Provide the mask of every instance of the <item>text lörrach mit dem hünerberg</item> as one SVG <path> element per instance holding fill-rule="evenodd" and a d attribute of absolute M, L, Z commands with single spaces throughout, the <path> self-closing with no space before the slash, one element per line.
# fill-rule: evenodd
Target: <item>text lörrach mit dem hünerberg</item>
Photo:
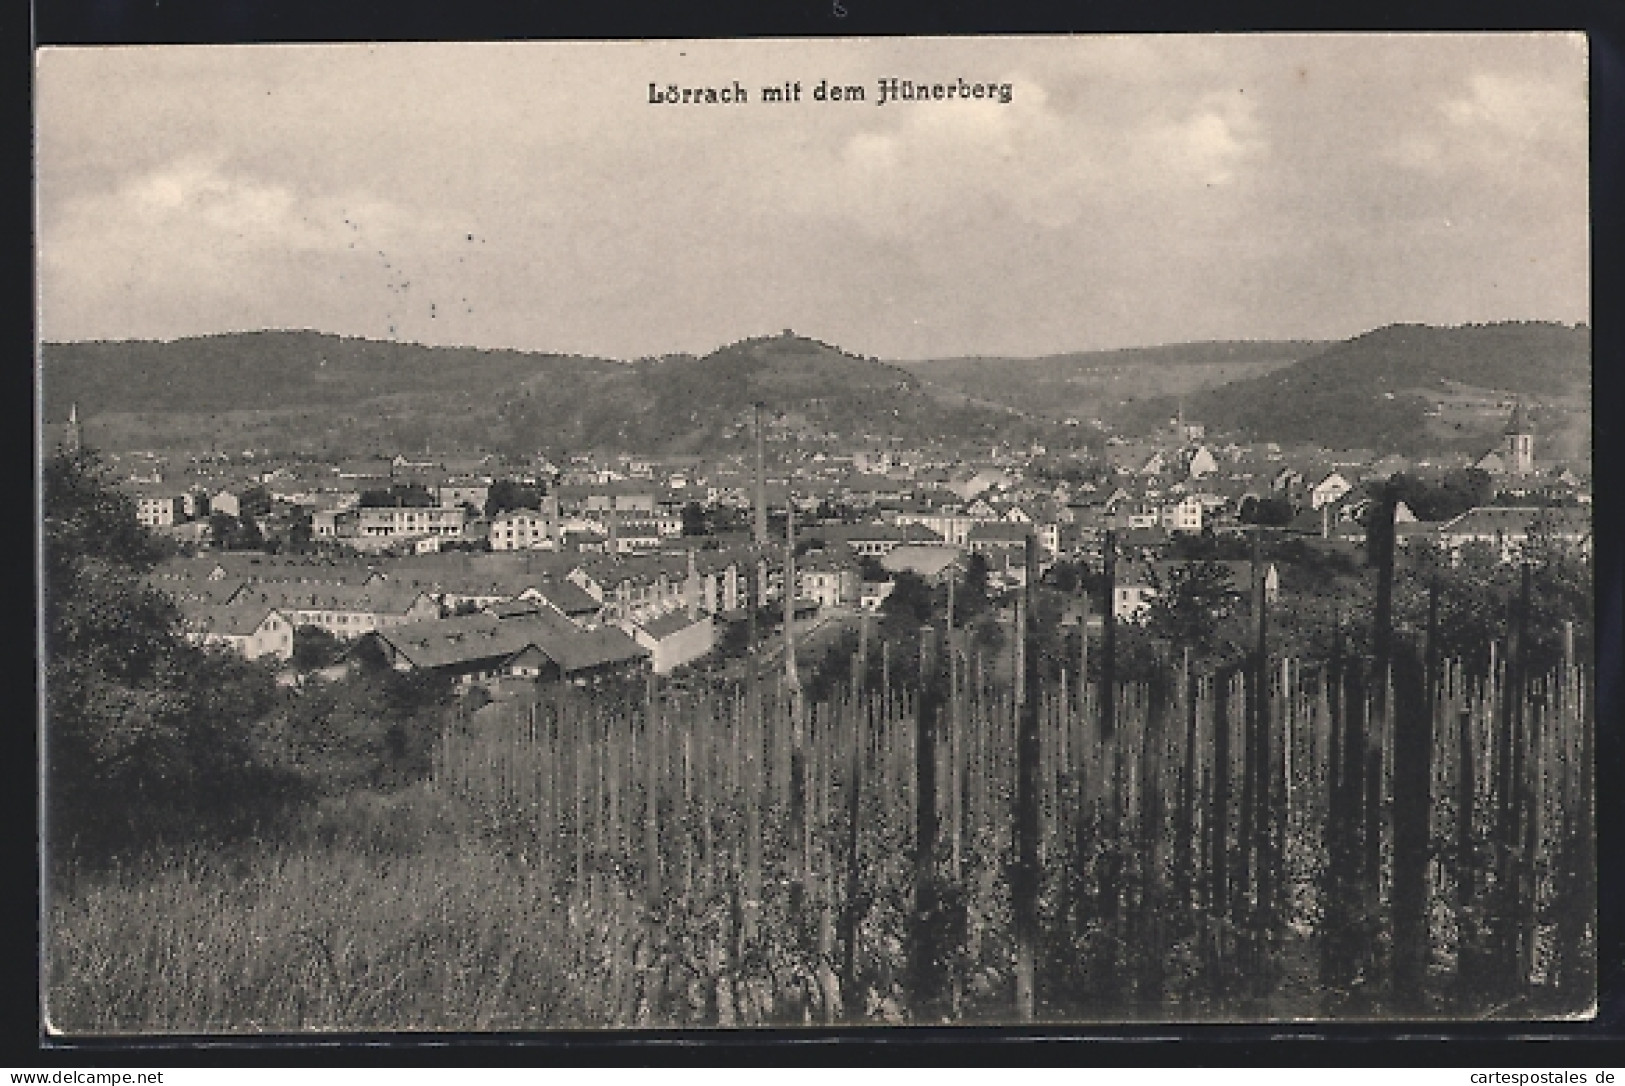
<path fill-rule="evenodd" d="M 688 86 L 650 82 L 648 88 L 648 104 L 710 104 L 729 105 L 750 103 L 849 102 L 873 102 L 878 105 L 894 102 L 914 102 L 972 100 L 1008 105 L 1013 100 L 1013 85 L 1008 82 L 970 82 L 961 77 L 949 82 L 931 82 L 885 77 L 877 80 L 873 90 L 861 84 L 843 84 L 821 79 L 804 93 L 803 82 L 796 80 L 757 88 L 753 99 L 751 90 L 735 79 L 725 86 Z"/>

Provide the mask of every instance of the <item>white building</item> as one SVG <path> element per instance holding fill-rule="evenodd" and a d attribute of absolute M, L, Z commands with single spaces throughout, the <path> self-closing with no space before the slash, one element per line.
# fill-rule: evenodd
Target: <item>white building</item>
<path fill-rule="evenodd" d="M 1200 533 L 1203 525 L 1204 506 L 1202 501 L 1194 495 L 1188 495 L 1177 502 L 1167 504 L 1161 508 L 1161 526 L 1171 531 Z"/>
<path fill-rule="evenodd" d="M 465 522 L 465 511 L 461 506 L 452 508 L 399 506 L 377 507 L 363 506 L 358 511 L 357 534 L 362 537 L 377 538 L 415 537 L 424 535 L 445 536 L 461 536 Z"/>
<path fill-rule="evenodd" d="M 551 549 L 556 546 L 555 531 L 557 523 L 540 512 L 526 509 L 507 511 L 492 519 L 490 530 L 490 546 L 493 551 L 510 551 L 544 549 Z"/>
<path fill-rule="evenodd" d="M 1329 503 L 1337 501 L 1353 489 L 1353 485 L 1338 472 L 1332 471 L 1311 489 L 1310 496 L 1311 508 L 1317 510 Z"/>

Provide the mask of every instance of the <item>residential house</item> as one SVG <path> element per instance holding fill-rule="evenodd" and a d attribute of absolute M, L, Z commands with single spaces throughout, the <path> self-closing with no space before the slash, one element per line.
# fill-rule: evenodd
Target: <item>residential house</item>
<path fill-rule="evenodd" d="M 232 602 L 254 602 L 273 606 L 297 625 L 312 625 L 340 638 L 354 638 L 374 630 L 440 617 L 440 606 L 431 595 L 417 588 L 388 582 L 361 586 L 337 584 L 298 584 L 274 582 L 247 584 Z"/>
<path fill-rule="evenodd" d="M 1020 523 L 1002 522 L 981 524 L 975 527 L 968 536 L 967 544 L 971 553 L 984 555 L 990 571 L 1001 575 L 1015 569 L 1025 570 L 1025 552 L 1028 539 L 1033 535 L 1030 525 Z"/>
<path fill-rule="evenodd" d="M 1115 526 L 1126 529 L 1152 529 L 1162 526 L 1163 522 L 1162 508 L 1158 503 L 1151 501 L 1136 500 L 1120 502 L 1113 508 L 1112 513 Z"/>
<path fill-rule="evenodd" d="M 882 567 L 891 573 L 910 572 L 934 584 L 961 577 L 965 569 L 965 552 L 957 546 L 928 546 L 909 545 L 896 548 L 880 559 Z"/>
<path fill-rule="evenodd" d="M 797 558 L 795 568 L 797 587 L 797 598 L 815 601 L 821 607 L 848 607 L 858 604 L 861 578 L 855 556 L 845 548 L 831 548 L 826 550 L 813 551 Z"/>
<path fill-rule="evenodd" d="M 181 599 L 182 629 L 189 640 L 202 645 L 224 645 L 250 660 L 268 657 L 285 662 L 292 657 L 294 623 L 278 609 L 263 602 L 213 603 Z"/>
<path fill-rule="evenodd" d="M 977 524 L 977 520 L 962 513 L 936 510 L 905 509 L 894 514 L 892 523 L 900 527 L 918 526 L 923 527 L 939 536 L 950 545 L 963 546 L 971 529 Z"/>
<path fill-rule="evenodd" d="M 1186 495 L 1177 501 L 1163 505 L 1158 512 L 1161 526 L 1172 532 L 1193 533 L 1200 533 L 1203 527 L 1204 505 L 1201 499 L 1194 495 Z"/>
<path fill-rule="evenodd" d="M 577 584 L 567 580 L 546 580 L 528 587 L 518 594 L 517 600 L 535 600 L 545 603 L 583 628 L 593 628 L 600 624 L 601 604 Z"/>
<path fill-rule="evenodd" d="M 311 516 L 312 536 L 317 539 L 336 540 L 352 539 L 359 533 L 360 515 L 359 511 L 353 508 L 333 508 L 315 510 Z"/>
<path fill-rule="evenodd" d="M 667 537 L 662 531 L 662 522 L 656 518 L 642 518 L 622 520 L 619 515 L 611 513 L 607 519 L 607 550 L 614 554 L 637 554 L 657 551 Z M 682 526 L 678 523 L 678 532 L 680 536 Z"/>
<path fill-rule="evenodd" d="M 490 485 L 474 480 L 459 480 L 442 483 L 435 491 L 437 503 L 442 509 L 467 505 L 483 512 L 489 497 Z"/>
<path fill-rule="evenodd" d="M 655 674 L 663 675 L 705 656 L 714 650 L 716 643 L 716 623 L 712 616 L 688 610 L 677 610 L 642 620 L 622 622 L 621 627 L 636 644 L 649 652 L 651 667 Z"/>
<path fill-rule="evenodd" d="M 1270 489 L 1277 494 L 1291 497 L 1296 495 L 1300 492 L 1306 481 L 1303 473 L 1290 466 L 1283 466 L 1274 473 L 1270 480 Z"/>
<path fill-rule="evenodd" d="M 1144 621 L 1150 610 L 1150 601 L 1157 594 L 1148 565 L 1135 563 L 1120 565 L 1113 586 L 1113 614 L 1117 621 L 1138 623 Z"/>
<path fill-rule="evenodd" d="M 336 472 L 338 478 L 344 480 L 353 480 L 366 484 L 387 484 L 393 474 L 393 466 L 388 459 L 377 457 L 344 461 L 338 465 Z"/>
<path fill-rule="evenodd" d="M 186 519 L 184 492 L 174 486 L 160 482 L 140 482 L 126 484 L 136 503 L 136 514 L 138 522 L 148 528 L 167 528 Z"/>
<path fill-rule="evenodd" d="M 946 487 L 963 500 L 969 501 L 991 491 L 1006 489 L 1014 484 L 1014 478 L 1002 470 L 994 469 L 982 469 L 957 473 L 947 481 Z"/>
<path fill-rule="evenodd" d="M 658 512 L 656 489 L 648 483 L 616 482 L 584 485 L 560 486 L 554 492 L 562 515 L 579 515 L 602 521 L 610 514 L 637 515 L 653 520 Z"/>
<path fill-rule="evenodd" d="M 857 525 L 815 525 L 801 529 L 800 534 L 807 538 L 820 541 L 826 546 L 845 545 L 856 555 L 879 558 L 901 545 L 943 543 L 942 535 L 920 524 L 890 524 L 878 523 Z"/>
<path fill-rule="evenodd" d="M 1328 503 L 1336 501 L 1351 491 L 1354 487 L 1340 472 L 1332 471 L 1322 478 L 1310 491 L 1310 508 L 1317 510 Z"/>
<path fill-rule="evenodd" d="M 862 611 L 869 612 L 874 612 L 878 611 L 895 586 L 895 582 L 890 580 L 878 582 L 865 581 L 861 583 L 859 593 L 859 606 Z"/>
<path fill-rule="evenodd" d="M 1198 445 L 1182 451 L 1180 458 L 1180 464 L 1186 478 L 1194 480 L 1201 479 L 1218 472 L 1219 468 L 1217 460 L 1206 446 Z"/>

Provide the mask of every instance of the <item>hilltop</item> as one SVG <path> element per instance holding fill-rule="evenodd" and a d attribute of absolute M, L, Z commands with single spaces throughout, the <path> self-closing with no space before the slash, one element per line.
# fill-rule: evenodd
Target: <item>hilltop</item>
<path fill-rule="evenodd" d="M 528 397 L 514 404 L 508 417 L 516 435 L 538 434 L 567 420 L 571 442 L 588 447 L 628 447 L 677 452 L 696 452 L 745 447 L 754 403 L 761 402 L 773 428 L 785 437 L 892 438 L 913 442 L 947 439 L 1010 440 L 1034 428 L 1007 408 L 977 404 L 961 395 L 931 387 L 901 367 L 853 355 L 816 340 L 789 334 L 747 339 L 702 356 L 678 355 L 639 361 L 623 379 L 603 383 L 563 421 L 552 404 Z"/>
<path fill-rule="evenodd" d="M 1496 393 L 1537 403 L 1536 418 L 1547 432 L 1570 429 L 1588 408 L 1590 389 L 1590 329 L 1539 321 L 1457 326 L 1390 325 L 1338 343 L 1300 362 L 1183 397 L 1187 416 L 1203 420 L 1211 432 L 1232 433 L 1253 440 L 1379 449 L 1409 454 L 1477 447 L 1505 421 L 1505 410 L 1486 409 L 1476 426 L 1444 422 L 1438 411 L 1440 403 L 1474 389 L 1492 402 Z M 1143 426 L 1169 416 L 1178 407 L 1174 397 L 1160 397 L 1144 403 L 1126 423 Z"/>

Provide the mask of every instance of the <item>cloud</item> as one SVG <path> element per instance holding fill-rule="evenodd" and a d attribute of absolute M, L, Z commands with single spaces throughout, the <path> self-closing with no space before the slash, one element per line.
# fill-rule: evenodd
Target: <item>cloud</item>
<path fill-rule="evenodd" d="M 981 101 L 890 102 L 874 110 L 862 129 L 845 135 L 809 175 L 820 180 L 771 195 L 802 212 L 848 220 L 868 235 L 903 240 L 941 237 L 946 223 L 995 222 L 1001 214 L 1046 230 L 1073 227 L 1112 217 L 1154 217 L 1205 188 L 1238 184 L 1270 151 L 1253 103 L 1240 94 L 1177 90 L 1131 103 L 1101 91 L 1093 101 L 1071 84 L 1053 96 L 1037 78 L 1015 71 L 1002 78 L 1015 88 L 1010 105 Z"/>
<path fill-rule="evenodd" d="M 1511 169 L 1528 169 L 1536 163 L 1545 163 L 1564 179 L 1583 178 L 1587 139 L 1587 110 L 1583 67 L 1572 70 L 1514 74 L 1486 70 L 1469 73 L 1460 83 L 1439 95 L 1412 123 L 1396 132 L 1384 156 L 1397 165 L 1435 175 L 1445 175 L 1463 170 L 1494 171 L 1505 177 Z"/>
<path fill-rule="evenodd" d="M 1138 152 L 1143 158 L 1146 171 L 1171 180 L 1194 180 L 1209 186 L 1229 184 L 1247 163 L 1262 156 L 1268 148 L 1255 116 L 1255 106 L 1241 94 L 1205 94 L 1200 101 L 1183 115 L 1154 120 L 1132 138 Z"/>
<path fill-rule="evenodd" d="M 1468 90 L 1465 94 L 1448 98 L 1439 108 L 1451 125 L 1466 129 L 1483 129 L 1500 136 L 1524 140 L 1538 138 L 1548 126 L 1572 124 L 1576 116 L 1584 116 L 1572 108 L 1564 108 L 1565 88 L 1547 81 L 1482 72 L 1470 77 Z"/>
<path fill-rule="evenodd" d="M 88 194 L 70 201 L 55 220 L 44 223 L 46 259 L 89 238 L 113 250 L 138 247 L 148 252 L 215 259 L 235 251 L 338 252 L 353 247 L 364 237 L 372 241 L 399 231 L 405 217 L 387 202 L 369 197 L 300 194 L 290 187 L 228 171 L 218 160 L 192 156 L 131 178 L 111 191 Z"/>
<path fill-rule="evenodd" d="M 222 304 L 239 323 L 268 318 L 267 307 L 289 301 L 298 282 L 320 283 L 326 273 L 359 281 L 388 274 L 383 253 L 399 248 L 408 234 L 434 224 L 387 201 L 363 193 L 321 194 L 232 170 L 219 157 L 189 156 L 128 177 L 111 188 L 66 199 L 52 214 L 42 214 L 40 252 L 43 315 L 46 328 L 54 328 L 52 306 L 102 321 L 110 311 L 134 322 L 131 334 L 159 334 L 163 312 L 181 298 L 183 307 L 196 310 Z"/>

